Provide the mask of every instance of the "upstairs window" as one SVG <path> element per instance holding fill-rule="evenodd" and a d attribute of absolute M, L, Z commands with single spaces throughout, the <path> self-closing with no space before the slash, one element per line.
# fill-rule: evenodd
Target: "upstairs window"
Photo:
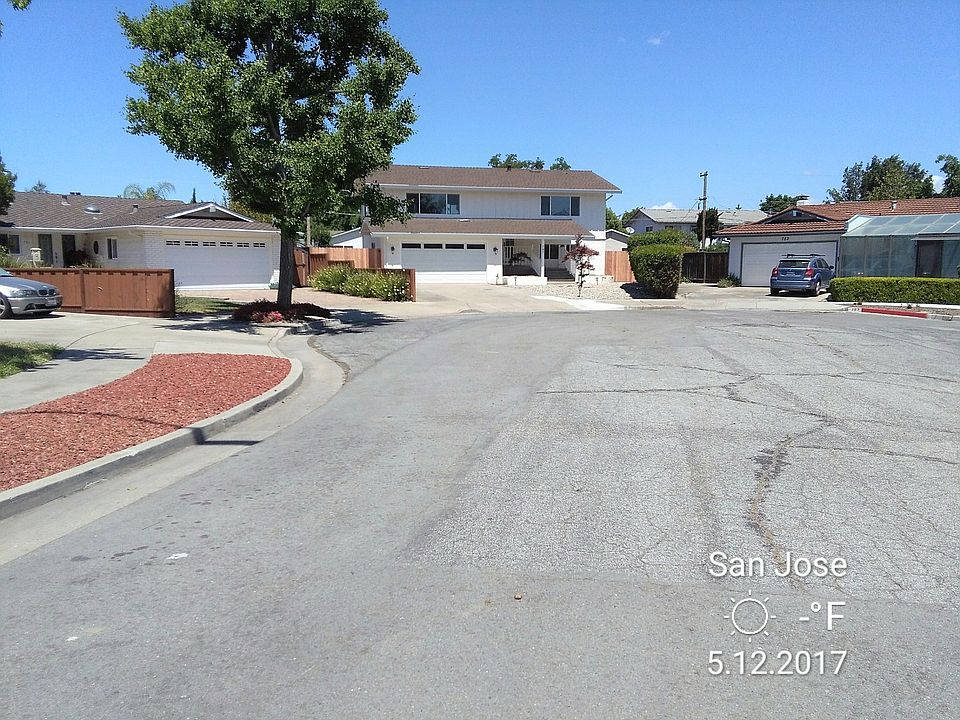
<path fill-rule="evenodd" d="M 541 216 L 580 216 L 580 196 L 541 196 Z"/>
<path fill-rule="evenodd" d="M 407 193 L 406 198 L 409 212 L 413 214 L 460 215 L 460 194 L 430 193 Z"/>

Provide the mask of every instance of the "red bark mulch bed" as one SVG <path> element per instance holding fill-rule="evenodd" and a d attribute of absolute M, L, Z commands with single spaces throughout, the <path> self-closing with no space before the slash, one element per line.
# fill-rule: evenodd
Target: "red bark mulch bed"
<path fill-rule="evenodd" d="M 0 456 L 0 490 L 6 490 L 62 471 L 160 436 L 215 415 L 258 396 L 280 383 L 290 371 L 289 360 L 269 356 L 187 353 L 153 356 L 144 367 L 116 381 L 55 400 L 0 414 L 0 437 L 7 438 Z"/>

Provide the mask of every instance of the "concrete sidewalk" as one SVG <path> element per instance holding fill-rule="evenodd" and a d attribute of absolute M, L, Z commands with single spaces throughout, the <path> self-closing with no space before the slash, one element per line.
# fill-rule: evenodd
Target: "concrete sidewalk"
<path fill-rule="evenodd" d="M 2 338 L 9 341 L 52 343 L 67 348 L 58 358 L 43 365 L 0 380 L 0 413 L 51 400 L 109 382 L 132 372 L 146 363 L 153 354 L 195 352 L 268 355 L 280 356 L 274 345 L 286 328 L 260 328 L 206 317 L 196 318 L 161 319 L 61 313 L 46 317 L 10 319 L 2 322 Z"/>

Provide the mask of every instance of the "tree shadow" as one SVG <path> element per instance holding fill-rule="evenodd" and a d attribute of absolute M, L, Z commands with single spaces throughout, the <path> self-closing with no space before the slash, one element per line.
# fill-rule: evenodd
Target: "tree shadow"
<path fill-rule="evenodd" d="M 165 329 L 173 330 L 206 332 L 210 331 L 229 332 L 248 335 L 257 334 L 257 325 L 233 320 L 228 316 L 191 315 L 193 316 L 178 316 L 172 321 L 161 326 Z"/>
<path fill-rule="evenodd" d="M 651 293 L 637 283 L 633 282 L 634 283 L 625 283 L 620 285 L 621 289 L 629 295 L 633 299 L 664 299 L 659 296 Z"/>
<path fill-rule="evenodd" d="M 373 328 L 404 322 L 402 319 L 373 311 L 354 309 L 331 310 L 334 322 L 317 323 L 317 332 L 321 334 L 334 335 L 339 334 L 364 332 Z"/>

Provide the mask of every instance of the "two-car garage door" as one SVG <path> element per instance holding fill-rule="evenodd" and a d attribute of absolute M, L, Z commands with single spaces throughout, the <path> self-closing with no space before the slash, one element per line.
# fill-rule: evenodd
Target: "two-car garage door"
<path fill-rule="evenodd" d="M 403 268 L 415 268 L 417 283 L 486 283 L 486 245 L 478 243 L 401 243 L 401 261 Z"/>
<path fill-rule="evenodd" d="M 760 287 L 768 285 L 772 270 L 787 253 L 802 254 L 822 254 L 830 265 L 836 265 L 837 241 L 807 242 L 795 242 L 765 243 L 746 242 L 742 243 L 741 268 L 740 276 L 742 286 Z M 736 269 L 731 267 L 730 272 L 736 273 Z"/>
<path fill-rule="evenodd" d="M 272 268 L 270 243 L 265 242 L 243 241 L 199 240 L 184 239 L 180 240 L 166 240 L 162 248 L 163 266 L 173 268 L 175 284 L 179 287 L 202 286 L 247 286 L 266 287 L 271 280 Z"/>

